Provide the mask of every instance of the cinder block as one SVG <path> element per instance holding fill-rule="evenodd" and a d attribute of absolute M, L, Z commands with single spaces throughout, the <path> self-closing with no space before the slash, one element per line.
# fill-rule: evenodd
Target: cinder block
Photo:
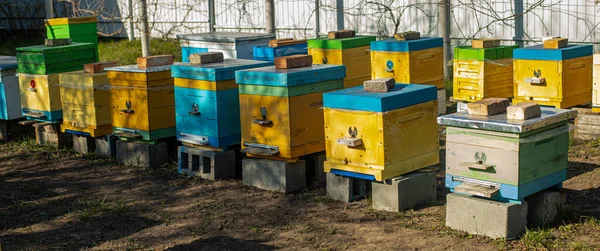
<path fill-rule="evenodd" d="M 235 170 L 236 152 L 231 150 L 223 152 L 215 151 L 211 149 L 205 149 L 197 147 L 181 146 L 178 149 L 179 154 L 178 161 L 178 173 L 193 176 L 199 176 L 205 179 L 211 180 L 233 178 L 235 177 Z"/>
<path fill-rule="evenodd" d="M 324 171 L 324 163 L 326 159 L 326 155 L 325 152 L 320 152 L 301 157 L 305 162 L 306 166 L 306 170 L 307 184 L 314 183 L 314 184 L 325 183 L 326 181 L 326 174 Z"/>
<path fill-rule="evenodd" d="M 542 226 L 550 224 L 554 222 L 559 215 L 559 213 L 563 210 L 566 199 L 565 193 L 560 191 L 544 190 L 526 198 L 528 205 L 528 221 L 530 225 L 537 226 Z"/>
<path fill-rule="evenodd" d="M 95 138 L 93 138 L 89 136 L 86 136 L 74 134 L 72 136 L 73 146 L 74 150 L 79 153 L 86 154 L 93 152 L 95 152 L 96 145 L 95 144 Z"/>
<path fill-rule="evenodd" d="M 95 152 L 97 156 L 104 158 L 116 158 L 116 141 L 117 137 L 110 135 L 106 135 L 104 136 L 95 138 Z"/>
<path fill-rule="evenodd" d="M 51 145 L 59 148 L 72 147 L 72 138 L 70 134 L 60 132 L 59 124 L 40 123 L 32 125 L 35 127 L 36 142 L 39 145 Z"/>
<path fill-rule="evenodd" d="M 326 173 L 326 186 L 327 196 L 332 199 L 344 202 L 350 202 L 357 201 L 363 199 L 367 196 L 368 192 L 368 187 L 369 181 L 361 179 L 343 176 L 330 173 Z"/>
<path fill-rule="evenodd" d="M 510 104 L 509 100 L 505 98 L 486 98 L 481 100 L 468 104 L 468 111 L 470 115 L 488 116 L 497 114 L 505 112 L 507 108 Z"/>
<path fill-rule="evenodd" d="M 528 204 L 526 201 L 521 204 L 514 204 L 483 199 L 455 193 L 451 193 L 447 195 L 446 216 L 446 226 L 458 230 L 474 234 L 482 235 L 494 238 L 516 239 L 526 228 L 527 224 Z"/>
<path fill-rule="evenodd" d="M 447 113 L 447 104 L 446 89 L 438 89 L 437 92 L 438 110 L 438 115 L 443 115 Z"/>
<path fill-rule="evenodd" d="M 278 69 L 287 69 L 304 67 L 311 66 L 312 64 L 312 55 L 293 55 L 289 56 L 277 57 L 274 60 L 275 67 Z"/>
<path fill-rule="evenodd" d="M 140 67 L 149 67 L 156 66 L 169 65 L 173 64 L 174 60 L 174 56 L 172 55 L 155 55 L 157 56 L 142 57 L 138 57 L 137 60 L 137 66 Z"/>
<path fill-rule="evenodd" d="M 206 64 L 222 62 L 224 61 L 224 56 L 222 52 L 207 52 L 203 53 L 196 53 L 189 56 L 189 62 L 192 64 Z"/>
<path fill-rule="evenodd" d="M 420 32 L 412 31 L 405 31 L 407 32 L 396 33 L 394 36 L 396 40 L 404 41 L 409 40 L 415 40 L 420 39 Z"/>
<path fill-rule="evenodd" d="M 353 30 L 341 30 L 337 31 L 332 31 L 328 32 L 328 38 L 331 39 L 345 38 L 354 37 L 355 35 L 355 31 Z"/>
<path fill-rule="evenodd" d="M 45 45 L 48 46 L 61 46 L 68 45 L 72 43 L 72 39 L 70 38 L 61 38 L 59 39 L 45 39 Z"/>
<path fill-rule="evenodd" d="M 7 141 L 16 139 L 28 134 L 32 134 L 33 132 L 33 127 L 19 124 L 20 120 L 16 119 L 17 120 L 0 120 L 0 140 Z"/>
<path fill-rule="evenodd" d="M 306 171 L 305 162 L 302 160 L 296 163 L 257 158 L 245 158 L 242 162 L 242 177 L 244 185 L 256 187 L 260 189 L 286 193 L 300 190 L 306 187 Z"/>
<path fill-rule="evenodd" d="M 507 118 L 509 119 L 522 120 L 526 120 L 532 118 L 537 117 L 541 115 L 541 110 L 540 106 L 536 103 L 532 102 L 523 102 L 507 107 Z"/>
<path fill-rule="evenodd" d="M 84 72 L 87 73 L 100 73 L 104 72 L 104 68 L 112 67 L 116 66 L 116 62 L 114 61 L 106 61 L 104 62 L 98 62 L 94 63 L 84 64 Z"/>
<path fill-rule="evenodd" d="M 467 112 L 468 110 L 468 103 L 466 102 L 457 102 L 457 112 Z"/>
<path fill-rule="evenodd" d="M 394 78 L 382 78 L 378 79 L 368 80 L 363 83 L 363 87 L 365 91 L 372 92 L 389 92 L 395 86 L 396 82 Z"/>
<path fill-rule="evenodd" d="M 155 168 L 168 162 L 168 154 L 167 143 L 163 142 L 160 142 L 156 144 L 151 144 L 143 142 L 127 141 L 120 140 L 116 142 L 116 158 L 118 163 L 120 164 L 138 167 Z"/>
<path fill-rule="evenodd" d="M 497 47 L 500 45 L 500 41 L 499 39 L 491 38 L 486 38 L 482 39 L 474 39 L 472 42 L 472 48 L 490 48 Z"/>
<path fill-rule="evenodd" d="M 420 205 L 425 205 L 436 201 L 436 178 L 435 171 L 417 171 L 399 177 L 380 182 L 372 181 L 372 203 L 373 209 L 394 212 L 399 212 L 408 209 L 412 209 Z"/>

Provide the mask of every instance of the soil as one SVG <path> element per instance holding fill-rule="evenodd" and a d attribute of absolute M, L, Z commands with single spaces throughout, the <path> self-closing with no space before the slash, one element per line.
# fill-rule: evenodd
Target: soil
<path fill-rule="evenodd" d="M 531 243 L 520 240 L 513 241 L 495 240 L 451 230 L 444 226 L 446 190 L 443 181 L 443 164 L 438 165 L 438 200 L 435 204 L 399 213 L 375 211 L 371 209 L 369 199 L 351 203 L 343 203 L 328 199 L 322 186 L 310 187 L 300 192 L 285 195 L 244 186 L 240 180 L 209 181 L 178 176 L 174 162 L 162 168 L 148 169 L 118 165 L 114 162 L 76 154 L 68 151 L 19 145 L 0 145 L 0 238 L 3 250 L 74 250 L 78 249 L 113 250 L 260 250 L 280 249 L 301 250 L 477 250 L 542 248 L 577 249 L 600 249 L 600 228 L 598 224 L 587 224 L 585 219 L 600 219 L 600 144 L 586 141 L 575 141 L 570 150 L 569 180 L 564 183 L 567 198 L 568 210 L 555 225 L 546 227 L 551 233 L 538 243 Z"/>

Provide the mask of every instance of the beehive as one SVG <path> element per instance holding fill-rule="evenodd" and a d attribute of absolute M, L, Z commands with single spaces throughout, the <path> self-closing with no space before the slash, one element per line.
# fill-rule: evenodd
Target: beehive
<path fill-rule="evenodd" d="M 177 63 L 172 66 L 172 74 L 175 84 L 175 104 L 177 137 L 180 141 L 197 145 L 205 145 L 217 148 L 224 148 L 241 142 L 240 120 L 240 110 L 238 88 L 235 82 L 235 70 L 254 68 L 271 65 L 269 62 L 235 59 L 225 59 L 224 62 L 198 65 L 187 63 Z"/>
<path fill-rule="evenodd" d="M 444 81 L 443 42 L 442 38 L 428 37 L 424 37 L 419 39 L 402 41 L 394 39 L 375 41 L 371 42 L 370 48 L 371 52 L 370 56 L 371 60 L 371 74 L 373 79 L 384 78 L 394 78 L 399 83 L 419 84 L 432 85 L 440 89 L 444 88 Z"/>
<path fill-rule="evenodd" d="M 254 33 L 232 32 L 208 32 L 210 33 L 187 34 L 181 34 L 177 35 L 182 49 L 182 62 L 189 62 L 188 58 L 192 53 L 209 52 L 222 52 L 225 58 L 242 59 L 253 60 L 253 47 L 258 46 L 267 46 L 270 39 L 275 39 L 275 34 Z"/>
<path fill-rule="evenodd" d="M 62 119 L 62 106 L 60 98 L 59 79 L 57 74 L 41 75 L 19 73 L 19 83 L 22 114 L 30 119 L 58 122 Z"/>
<path fill-rule="evenodd" d="M 0 56 L 0 120 L 12 120 L 22 117 L 18 78 L 16 76 L 17 62 L 16 57 L 6 56 Z"/>
<path fill-rule="evenodd" d="M 51 46 L 41 45 L 17 48 L 18 73 L 35 74 L 52 74 L 80 70 L 82 70 L 84 64 L 96 62 L 96 52 L 95 45 L 90 43 L 75 43 L 75 42 L 69 45 L 59 46 Z"/>
<path fill-rule="evenodd" d="M 76 71 L 72 72 L 64 73 L 59 74 L 60 92 L 63 115 L 63 123 L 61 126 L 61 132 L 77 132 L 81 134 L 86 134 L 92 137 L 98 137 L 110 134 L 112 133 L 109 83 L 106 72 L 98 73 L 86 73 L 83 71 Z"/>
<path fill-rule="evenodd" d="M 542 107 L 542 113 L 541 117 L 524 120 L 507 120 L 506 113 L 490 116 L 472 116 L 465 112 L 438 117 L 438 123 L 446 126 L 446 186 L 452 191 L 472 187 L 476 187 L 473 191 L 484 190 L 487 198 L 502 201 L 520 202 L 527 196 L 550 187 L 560 185 L 567 177 L 567 167 L 569 136 L 568 120 L 575 117 L 576 111 Z M 479 195 L 475 192 L 471 195 Z"/>
<path fill-rule="evenodd" d="M 390 92 L 365 92 L 361 86 L 324 94 L 324 113 L 326 150 L 327 160 L 324 167 L 325 172 L 338 173 L 347 176 L 354 176 L 374 180 L 381 181 L 414 171 L 439 162 L 439 147 L 437 125 L 435 120 L 437 115 L 437 92 L 434 86 L 397 84 Z M 348 140 L 356 143 L 358 139 L 359 144 L 347 144 Z"/>
<path fill-rule="evenodd" d="M 128 66 L 105 68 L 111 86 L 110 91 L 111 117 L 114 134 L 121 136 L 148 141 L 152 141 L 163 138 L 176 136 L 175 123 L 174 90 L 174 82 L 171 76 L 171 65 L 158 66 L 141 68 L 136 65 L 130 65 Z"/>
<path fill-rule="evenodd" d="M 87 17 L 54 18 L 45 20 L 46 31 L 48 39 L 52 39 L 71 38 L 73 42 L 87 43 L 91 43 L 95 45 L 96 55 L 96 60 L 98 60 L 98 51 L 97 18 L 94 16 L 89 16 Z"/>
<path fill-rule="evenodd" d="M 256 46 L 253 50 L 254 60 L 257 60 L 273 62 L 276 57 L 280 57 L 294 55 L 303 54 L 307 54 L 307 43 L 301 43 L 299 44 L 287 45 L 274 48 L 267 46 Z"/>
<path fill-rule="evenodd" d="M 352 87 L 360 85 L 365 81 L 371 79 L 371 73 L 369 67 L 371 60 L 369 54 L 369 43 L 376 40 L 376 36 L 358 36 L 354 37 L 334 39 L 323 38 L 311 39 L 307 41 L 308 49 L 308 54 L 312 55 L 313 59 L 313 64 L 321 64 L 346 65 L 346 76 L 344 80 L 344 88 Z"/>
<path fill-rule="evenodd" d="M 514 57 L 513 67 L 514 75 L 514 96 L 513 103 L 518 103 L 527 101 L 531 101 L 546 106 L 553 106 L 557 108 L 567 108 L 582 104 L 590 103 L 592 98 L 592 45 L 568 45 L 567 47 L 556 49 L 544 49 L 541 45 L 516 49 L 513 51 Z"/>
<path fill-rule="evenodd" d="M 455 47 L 454 54 L 453 70 L 454 74 L 453 81 L 453 99 L 465 101 L 475 101 L 490 97 L 508 98 L 512 98 L 514 94 L 513 87 L 513 80 L 512 51 L 519 46 L 503 46 L 488 48 L 474 48 L 470 47 Z"/>
<path fill-rule="evenodd" d="M 343 79 L 346 71 L 344 66 L 332 65 L 314 65 L 307 67 L 288 69 L 277 69 L 273 66 L 236 71 L 236 82 L 239 86 L 240 112 L 240 118 L 243 150 L 250 156 L 290 160 L 294 161 L 301 156 L 325 150 L 324 134 L 323 129 L 322 96 L 324 92 L 343 88 Z"/>
<path fill-rule="evenodd" d="M 593 112 L 600 112 L 600 53 L 593 55 L 593 89 L 592 108 Z"/>

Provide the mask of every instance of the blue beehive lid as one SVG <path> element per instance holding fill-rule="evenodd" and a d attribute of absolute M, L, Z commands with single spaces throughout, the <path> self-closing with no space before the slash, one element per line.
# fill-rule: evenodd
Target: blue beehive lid
<path fill-rule="evenodd" d="M 301 68 L 283 69 L 277 69 L 273 66 L 236 71 L 236 83 L 239 84 L 257 85 L 272 86 L 295 86 L 342 79 L 346 76 L 345 66 L 341 65 L 331 65 L 319 64 Z"/>
<path fill-rule="evenodd" d="M 300 44 L 296 44 L 284 46 L 279 46 L 274 48 L 267 46 L 255 46 L 253 49 L 253 55 L 255 60 L 274 61 L 274 58 L 277 57 L 288 56 L 302 54 L 307 54 L 307 43 L 302 43 Z"/>
<path fill-rule="evenodd" d="M 0 56 L 0 71 L 5 70 L 17 69 L 17 61 L 16 57 L 12 56 Z"/>
<path fill-rule="evenodd" d="M 411 106 L 425 102 L 437 100 L 437 91 L 436 87 L 431 85 L 409 84 L 398 84 L 388 92 L 365 92 L 363 86 L 359 86 L 342 90 L 325 93 L 323 97 L 323 106 L 327 108 L 332 108 L 354 110 L 364 111 L 383 112 Z"/>
<path fill-rule="evenodd" d="M 547 49 L 543 48 L 543 45 L 539 45 L 521 48 L 513 49 L 513 59 L 538 60 L 564 60 L 588 56 L 591 56 L 593 53 L 593 46 L 588 44 L 584 45 L 579 45 L 569 44 L 567 47 L 555 49 Z"/>
<path fill-rule="evenodd" d="M 414 40 L 408 40 L 404 41 L 393 39 L 384 40 L 376 41 L 372 41 L 369 48 L 373 51 L 383 51 L 402 52 L 406 52 L 422 50 L 439 47 L 443 47 L 443 39 L 438 37 L 424 37 Z"/>
<path fill-rule="evenodd" d="M 172 77 L 198 80 L 213 81 L 222 81 L 235 79 L 235 71 L 245 69 L 268 66 L 273 64 L 269 62 L 239 59 L 224 59 L 224 62 L 205 64 L 193 64 L 181 62 L 174 63 L 171 68 L 171 73 Z"/>

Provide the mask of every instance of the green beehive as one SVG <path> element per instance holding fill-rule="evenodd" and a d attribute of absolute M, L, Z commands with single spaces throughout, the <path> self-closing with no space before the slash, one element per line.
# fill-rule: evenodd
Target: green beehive
<path fill-rule="evenodd" d="M 47 39 L 52 39 L 71 38 L 73 42 L 88 43 L 94 44 L 96 48 L 96 60 L 98 60 L 98 51 L 97 18 L 94 16 L 90 16 L 86 17 L 58 18 L 45 20 L 47 35 Z"/>
<path fill-rule="evenodd" d="M 63 46 L 50 46 L 42 45 L 17 48 L 18 72 L 28 74 L 52 74 L 80 70 L 82 70 L 84 64 L 96 62 L 96 53 L 97 45 L 90 43 L 74 43 Z"/>

